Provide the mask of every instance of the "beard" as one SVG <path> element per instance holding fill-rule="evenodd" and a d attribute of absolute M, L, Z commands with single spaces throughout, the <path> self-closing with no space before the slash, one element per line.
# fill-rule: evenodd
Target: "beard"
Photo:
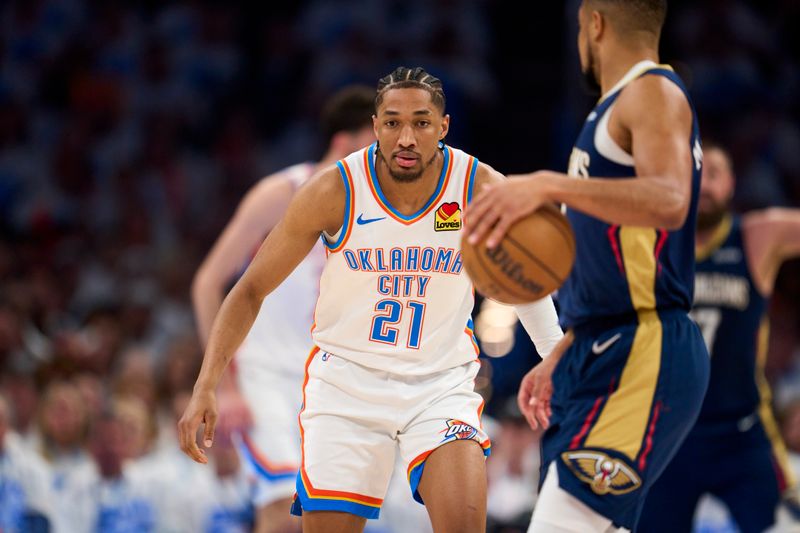
<path fill-rule="evenodd" d="M 581 83 L 585 91 L 590 95 L 594 97 L 599 97 L 601 94 L 601 86 L 597 79 L 595 72 L 595 64 L 594 57 L 589 48 L 587 55 L 588 57 L 587 66 L 581 70 L 582 78 Z"/>
<path fill-rule="evenodd" d="M 697 231 L 707 231 L 713 229 L 721 223 L 728 211 L 728 207 L 727 203 L 710 200 L 711 205 L 709 209 L 702 210 L 698 209 L 697 220 Z"/>
<path fill-rule="evenodd" d="M 385 164 L 392 178 L 396 181 L 402 183 L 410 183 L 419 179 L 430 164 L 434 162 L 436 158 L 436 153 L 425 163 L 421 165 L 418 169 L 393 169 L 390 163 L 383 155 L 379 147 L 376 151 L 378 156 Z"/>

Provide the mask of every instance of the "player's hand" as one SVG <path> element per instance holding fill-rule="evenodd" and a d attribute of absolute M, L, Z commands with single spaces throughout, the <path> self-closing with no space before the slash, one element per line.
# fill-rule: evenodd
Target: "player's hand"
<path fill-rule="evenodd" d="M 573 333 L 569 330 L 554 348 L 550 355 L 526 374 L 521 383 L 517 399 L 520 410 L 528 422 L 531 428 L 535 430 L 539 428 L 545 429 L 549 427 L 550 418 L 552 414 L 551 405 L 551 399 L 553 391 L 552 376 L 554 370 L 561 358 L 573 341 Z"/>
<path fill-rule="evenodd" d="M 218 405 L 219 405 L 218 426 L 219 432 L 226 435 L 230 435 L 235 432 L 240 432 L 250 428 L 253 424 L 252 413 L 246 401 L 242 395 L 238 390 L 233 389 L 225 392 L 220 391 Z"/>
<path fill-rule="evenodd" d="M 488 249 L 497 246 L 513 223 L 525 216 L 533 212 L 548 201 L 546 191 L 548 172 L 544 171 L 526 175 L 512 176 L 506 181 L 485 186 L 467 208 L 464 218 L 465 228 L 470 244 L 476 244 L 487 234 L 489 235 L 486 242 Z"/>
<path fill-rule="evenodd" d="M 183 415 L 178 423 L 178 434 L 181 450 L 192 459 L 199 463 L 206 464 L 208 460 L 203 450 L 197 446 L 197 431 L 201 423 L 205 425 L 203 435 L 203 444 L 205 448 L 210 448 L 213 444 L 214 434 L 217 418 L 216 398 L 213 390 L 203 391 L 195 390 Z"/>
<path fill-rule="evenodd" d="M 553 392 L 551 375 L 555 366 L 548 358 L 544 360 L 527 373 L 522 380 L 518 394 L 518 406 L 532 429 L 536 430 L 540 427 L 546 430 L 549 426 L 549 419 L 552 413 L 550 405 L 550 400 Z"/>

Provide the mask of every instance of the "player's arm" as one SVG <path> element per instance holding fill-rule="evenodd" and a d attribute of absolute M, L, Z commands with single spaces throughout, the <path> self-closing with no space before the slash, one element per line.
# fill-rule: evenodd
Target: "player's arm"
<path fill-rule="evenodd" d="M 571 342 L 565 341 L 552 298 L 548 296 L 534 302 L 514 306 L 520 321 L 533 342 L 538 352 L 546 362 L 539 364 L 525 376 L 521 384 L 518 396 L 519 408 L 534 430 L 540 425 L 546 429 L 551 414 L 549 401 L 552 394 L 552 371 Z M 488 186 L 505 181 L 505 177 L 487 165 L 480 163 L 476 173 L 475 182 L 476 187 Z"/>
<path fill-rule="evenodd" d="M 251 254 L 278 222 L 285 212 L 294 192 L 294 185 L 284 174 L 277 174 L 260 181 L 248 192 L 239 205 L 234 215 L 202 263 L 193 280 L 192 287 L 192 300 L 199 336 L 204 347 L 207 343 L 213 321 L 222 303 L 226 285 L 249 259 Z"/>
<path fill-rule="evenodd" d="M 559 324 L 557 313 L 550 295 L 531 303 L 514 306 L 520 321 L 533 342 L 539 354 L 545 359 L 564 335 Z M 479 163 L 475 178 L 475 187 L 479 189 L 506 181 L 505 176 L 483 163 Z"/>
<path fill-rule="evenodd" d="M 317 175 L 306 185 L 298 190 L 288 207 L 284 217 L 269 234 L 245 272 L 225 298 L 213 323 L 200 372 L 195 384 L 191 400 L 179 423 L 179 438 L 182 450 L 196 462 L 206 463 L 205 454 L 196 446 L 196 432 L 201 423 L 205 423 L 204 446 L 211 447 L 217 417 L 215 391 L 223 372 L 254 322 L 264 298 L 282 282 L 309 252 L 323 231 L 333 234 L 340 228 L 344 217 L 344 188 L 337 169 L 333 167 Z"/>
<path fill-rule="evenodd" d="M 693 159 L 689 141 L 691 137 L 692 115 L 689 105 L 680 89 L 670 81 L 658 76 L 643 76 L 624 89 L 616 104 L 609 122 L 610 133 L 620 146 L 633 154 L 637 177 L 630 179 L 576 179 L 560 173 L 543 171 L 510 179 L 505 183 L 491 186 L 481 191 L 466 216 L 467 230 L 473 243 L 477 242 L 488 232 L 487 246 L 495 247 L 512 223 L 548 202 L 564 203 L 572 208 L 611 224 L 677 229 L 683 226 L 691 200 L 691 184 Z"/>
<path fill-rule="evenodd" d="M 791 258 L 800 256 L 800 209 L 776 208 L 771 208 L 766 210 L 749 213 L 743 217 L 743 230 L 748 264 L 758 289 L 762 294 L 767 295 L 771 294 L 779 270 L 782 263 Z"/>

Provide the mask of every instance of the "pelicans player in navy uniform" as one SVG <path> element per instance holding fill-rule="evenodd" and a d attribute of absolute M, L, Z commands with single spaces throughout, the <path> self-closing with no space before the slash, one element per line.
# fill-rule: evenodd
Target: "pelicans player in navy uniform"
<path fill-rule="evenodd" d="M 692 317 L 700 327 L 711 355 L 711 374 L 709 386 L 698 421 L 678 453 L 648 495 L 640 526 L 644 532 L 689 531 L 699 498 L 705 493 L 711 493 L 726 504 L 742 533 L 766 531 L 775 522 L 776 510 L 781 498 L 794 496 L 795 479 L 787 463 L 786 451 L 771 411 L 771 395 L 763 373 L 768 338 L 767 305 L 779 267 L 786 259 L 800 255 L 800 210 L 778 208 L 751 212 L 741 217 L 731 213 L 729 205 L 734 193 L 734 175 L 729 155 L 721 147 L 705 145 L 697 231 L 697 269 Z"/>
<path fill-rule="evenodd" d="M 299 417 L 302 457 L 292 512 L 302 515 L 304 532 L 359 532 L 369 518 L 377 518 L 398 450 L 407 467 L 408 480 L 414 497 L 425 504 L 435 532 L 485 532 L 486 523 L 486 475 L 484 458 L 489 452 L 489 439 L 481 427 L 482 398 L 473 390 L 479 365 L 470 316 L 474 302 L 472 286 L 461 261 L 462 210 L 471 199 L 473 188 L 501 181 L 503 177 L 468 154 L 443 144 L 449 124 L 441 82 L 421 69 L 399 68 L 379 82 L 373 126 L 379 142 L 352 154 L 319 173 L 297 191 L 282 220 L 269 235 L 253 261 L 226 298 L 215 320 L 193 396 L 179 425 L 182 450 L 198 462 L 207 461 L 195 442 L 197 428 L 205 422 L 204 445 L 210 447 L 216 419 L 215 389 L 224 370 L 254 320 L 264 297 L 277 287 L 322 235 L 327 251 L 312 335 L 315 345 L 307 361 L 303 392 L 303 407 Z M 516 308 L 540 353 L 548 353 L 563 337 L 550 297 Z"/>
<path fill-rule="evenodd" d="M 694 231 L 702 158 L 697 121 L 684 85 L 670 67 L 658 64 L 658 42 L 667 7 L 664 0 L 584 0 L 579 11 L 579 51 L 583 73 L 600 85 L 603 96 L 587 118 L 570 157 L 569 176 L 547 171 L 518 177 L 482 190 L 465 216 L 473 243 L 488 233 L 487 245 L 492 248 L 514 221 L 548 202 L 564 203 L 576 237 L 576 265 L 559 293 L 562 323 L 569 329 L 560 345 L 522 380 L 519 405 L 532 425 L 548 428 L 543 438 L 543 484 L 529 531 L 534 533 L 603 531 L 634 528 L 647 492 L 677 450 L 697 416 L 708 382 L 709 358 L 698 327 L 688 318 L 694 283 Z"/>

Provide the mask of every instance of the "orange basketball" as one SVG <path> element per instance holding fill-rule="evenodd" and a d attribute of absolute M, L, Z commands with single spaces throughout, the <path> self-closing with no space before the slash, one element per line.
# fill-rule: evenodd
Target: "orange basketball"
<path fill-rule="evenodd" d="M 545 205 L 533 213 L 517 221 L 509 230 L 501 242 L 493 250 L 485 247 L 485 238 L 475 245 L 470 245 L 464 237 L 461 243 L 463 263 L 476 289 L 485 296 L 502 303 L 513 304 L 532 302 L 548 295 L 561 286 L 570 272 L 575 259 L 575 243 L 573 231 L 567 218 L 553 205 Z"/>

